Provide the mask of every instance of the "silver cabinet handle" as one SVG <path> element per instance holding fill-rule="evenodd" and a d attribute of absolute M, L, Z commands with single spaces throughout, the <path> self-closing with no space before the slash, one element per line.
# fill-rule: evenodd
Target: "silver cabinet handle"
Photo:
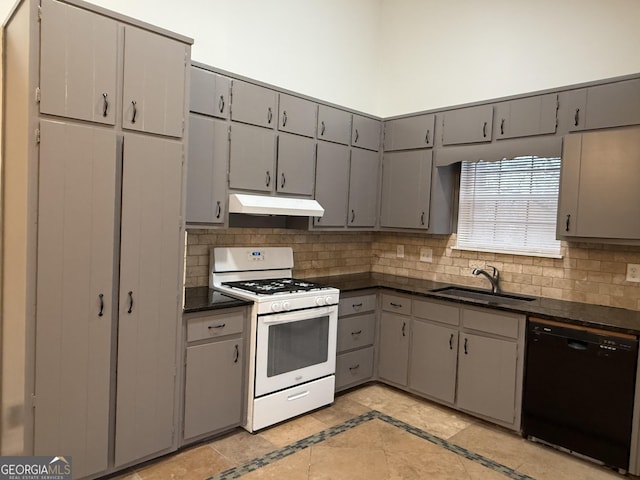
<path fill-rule="evenodd" d="M 505 120 L 503 117 L 501 120 L 500 131 L 501 135 L 504 135 L 504 130 Z"/>
<path fill-rule="evenodd" d="M 286 183 L 286 180 L 284 172 L 281 175 L 281 188 L 284 188 Z"/>
<path fill-rule="evenodd" d="M 454 334 L 450 334 L 449 343 L 449 347 L 451 351 L 453 348 L 453 342 Z"/>
<path fill-rule="evenodd" d="M 422 213 L 421 211 L 420 222 L 423 227 L 425 224 L 425 220 L 424 222 L 425 216 L 425 212 L 423 211 Z"/>
<path fill-rule="evenodd" d="M 566 217 L 565 231 L 567 231 L 567 233 L 570 229 L 570 219 L 571 215 L 569 214 L 567 214 Z"/>
<path fill-rule="evenodd" d="M 403 322 L 402 329 L 402 336 L 405 337 L 406 335 L 406 322 Z"/>
<path fill-rule="evenodd" d="M 359 138 L 359 134 L 358 129 L 355 129 L 355 134 L 354 143 L 357 143 Z"/>
<path fill-rule="evenodd" d="M 234 358 L 233 363 L 238 363 L 239 357 L 239 346 L 236 344 L 234 348 Z"/>
<path fill-rule="evenodd" d="M 136 105 L 137 107 L 137 102 L 134 100 L 132 100 L 133 113 L 131 123 L 134 124 L 135 124 L 136 120 L 137 110 Z"/>
<path fill-rule="evenodd" d="M 98 316 L 101 317 L 103 316 L 104 306 L 104 296 L 101 292 L 99 295 L 99 311 Z"/>
<path fill-rule="evenodd" d="M 430 139 L 429 138 L 430 134 L 430 130 L 428 129 L 427 129 L 425 137 L 425 143 L 428 144 L 430 143 Z"/>
<path fill-rule="evenodd" d="M 271 124 L 272 118 L 273 116 L 271 107 L 269 107 L 268 110 L 267 116 L 268 124 Z"/>
<path fill-rule="evenodd" d="M 487 137 L 486 128 L 487 126 L 487 122 L 484 122 L 483 127 L 483 137 L 485 138 Z"/>
<path fill-rule="evenodd" d="M 353 223 L 355 219 L 355 212 L 353 208 L 351 211 L 351 223 Z"/>
<path fill-rule="evenodd" d="M 468 353 L 468 347 L 467 349 L 468 342 L 468 338 L 465 338 L 464 343 L 464 354 L 467 355 Z"/>
<path fill-rule="evenodd" d="M 222 113 L 223 113 L 225 105 L 224 96 L 222 95 L 220 95 L 219 102 L 219 112 Z"/>
<path fill-rule="evenodd" d="M 574 121 L 574 126 L 578 127 L 580 119 L 579 113 L 580 115 L 580 110 L 578 107 L 575 112 Z"/>
<path fill-rule="evenodd" d="M 131 314 L 133 310 L 134 303 L 133 296 L 133 292 L 131 291 L 128 292 L 129 302 L 129 307 L 127 311 L 128 314 Z"/>
<path fill-rule="evenodd" d="M 270 173 L 268 170 L 266 173 L 266 187 L 268 187 L 270 186 L 271 178 Z"/>
<path fill-rule="evenodd" d="M 282 121 L 282 125 L 283 127 L 286 126 L 287 120 L 287 115 L 286 111 L 283 111 Z"/>
<path fill-rule="evenodd" d="M 103 117 L 107 117 L 108 113 L 109 102 L 108 101 L 108 95 L 105 91 L 105 93 L 102 93 L 103 99 Z"/>
<path fill-rule="evenodd" d="M 325 127 L 325 123 L 323 120 L 321 123 L 321 131 L 320 135 L 323 136 L 325 132 L 326 126 Z"/>
<path fill-rule="evenodd" d="M 217 201 L 216 212 L 216 218 L 220 218 L 221 214 L 221 202 L 219 201 Z"/>

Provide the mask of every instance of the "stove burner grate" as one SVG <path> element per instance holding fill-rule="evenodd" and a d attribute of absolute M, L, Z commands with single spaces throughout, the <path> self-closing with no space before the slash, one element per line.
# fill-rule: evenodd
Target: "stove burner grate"
<path fill-rule="evenodd" d="M 268 295 L 280 293 L 288 293 L 305 292 L 315 290 L 321 290 L 329 287 L 313 282 L 289 278 L 283 278 L 279 279 L 264 279 L 241 281 L 223 282 L 222 285 L 241 290 L 247 291 L 258 294 Z"/>

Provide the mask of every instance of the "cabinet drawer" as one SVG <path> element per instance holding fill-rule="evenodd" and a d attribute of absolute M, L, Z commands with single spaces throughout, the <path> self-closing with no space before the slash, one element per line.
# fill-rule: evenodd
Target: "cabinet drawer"
<path fill-rule="evenodd" d="M 365 381 L 371 378 L 373 373 L 373 347 L 367 348 L 343 354 L 337 356 L 336 363 L 336 388 L 337 390 L 345 386 Z"/>
<path fill-rule="evenodd" d="M 337 351 L 340 352 L 373 344 L 375 336 L 375 312 L 370 314 L 341 318 L 338 319 L 337 347 Z"/>
<path fill-rule="evenodd" d="M 462 323 L 465 328 L 517 339 L 521 316 L 517 315 L 480 309 L 468 309 L 466 308 L 462 310 Z"/>
<path fill-rule="evenodd" d="M 189 342 L 206 339 L 241 333 L 243 331 L 244 317 L 243 312 L 236 312 L 231 314 L 217 315 L 208 315 L 189 319 L 187 325 L 187 341 Z"/>
<path fill-rule="evenodd" d="M 367 294 L 369 295 L 353 296 L 354 297 L 341 298 L 339 302 L 339 317 L 355 314 L 362 313 L 375 310 L 376 304 L 376 294 Z"/>
<path fill-rule="evenodd" d="M 411 314 L 411 300 L 407 298 L 388 294 L 383 294 L 382 299 L 382 309 L 388 311 L 402 314 L 407 315 Z"/>
<path fill-rule="evenodd" d="M 434 321 L 451 325 L 459 325 L 460 321 L 460 308 L 454 305 L 436 302 L 414 300 L 412 306 L 413 314 L 417 317 Z"/>

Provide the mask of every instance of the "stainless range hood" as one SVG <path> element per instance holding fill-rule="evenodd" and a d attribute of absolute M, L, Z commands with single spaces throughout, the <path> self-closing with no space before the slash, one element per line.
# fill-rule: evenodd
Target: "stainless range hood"
<path fill-rule="evenodd" d="M 243 194 L 229 194 L 229 213 L 235 213 L 259 215 L 303 216 L 312 217 L 321 217 L 324 213 L 324 209 L 316 200 L 274 196 Z"/>

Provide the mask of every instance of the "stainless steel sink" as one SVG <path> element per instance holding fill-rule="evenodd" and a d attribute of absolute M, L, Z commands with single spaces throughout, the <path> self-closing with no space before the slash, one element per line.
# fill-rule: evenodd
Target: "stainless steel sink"
<path fill-rule="evenodd" d="M 431 293 L 436 293 L 444 296 L 465 299 L 474 300 L 485 303 L 515 303 L 526 302 L 536 300 L 536 297 L 531 297 L 505 293 L 493 293 L 489 291 L 475 289 L 462 287 L 451 286 L 432 290 Z"/>

